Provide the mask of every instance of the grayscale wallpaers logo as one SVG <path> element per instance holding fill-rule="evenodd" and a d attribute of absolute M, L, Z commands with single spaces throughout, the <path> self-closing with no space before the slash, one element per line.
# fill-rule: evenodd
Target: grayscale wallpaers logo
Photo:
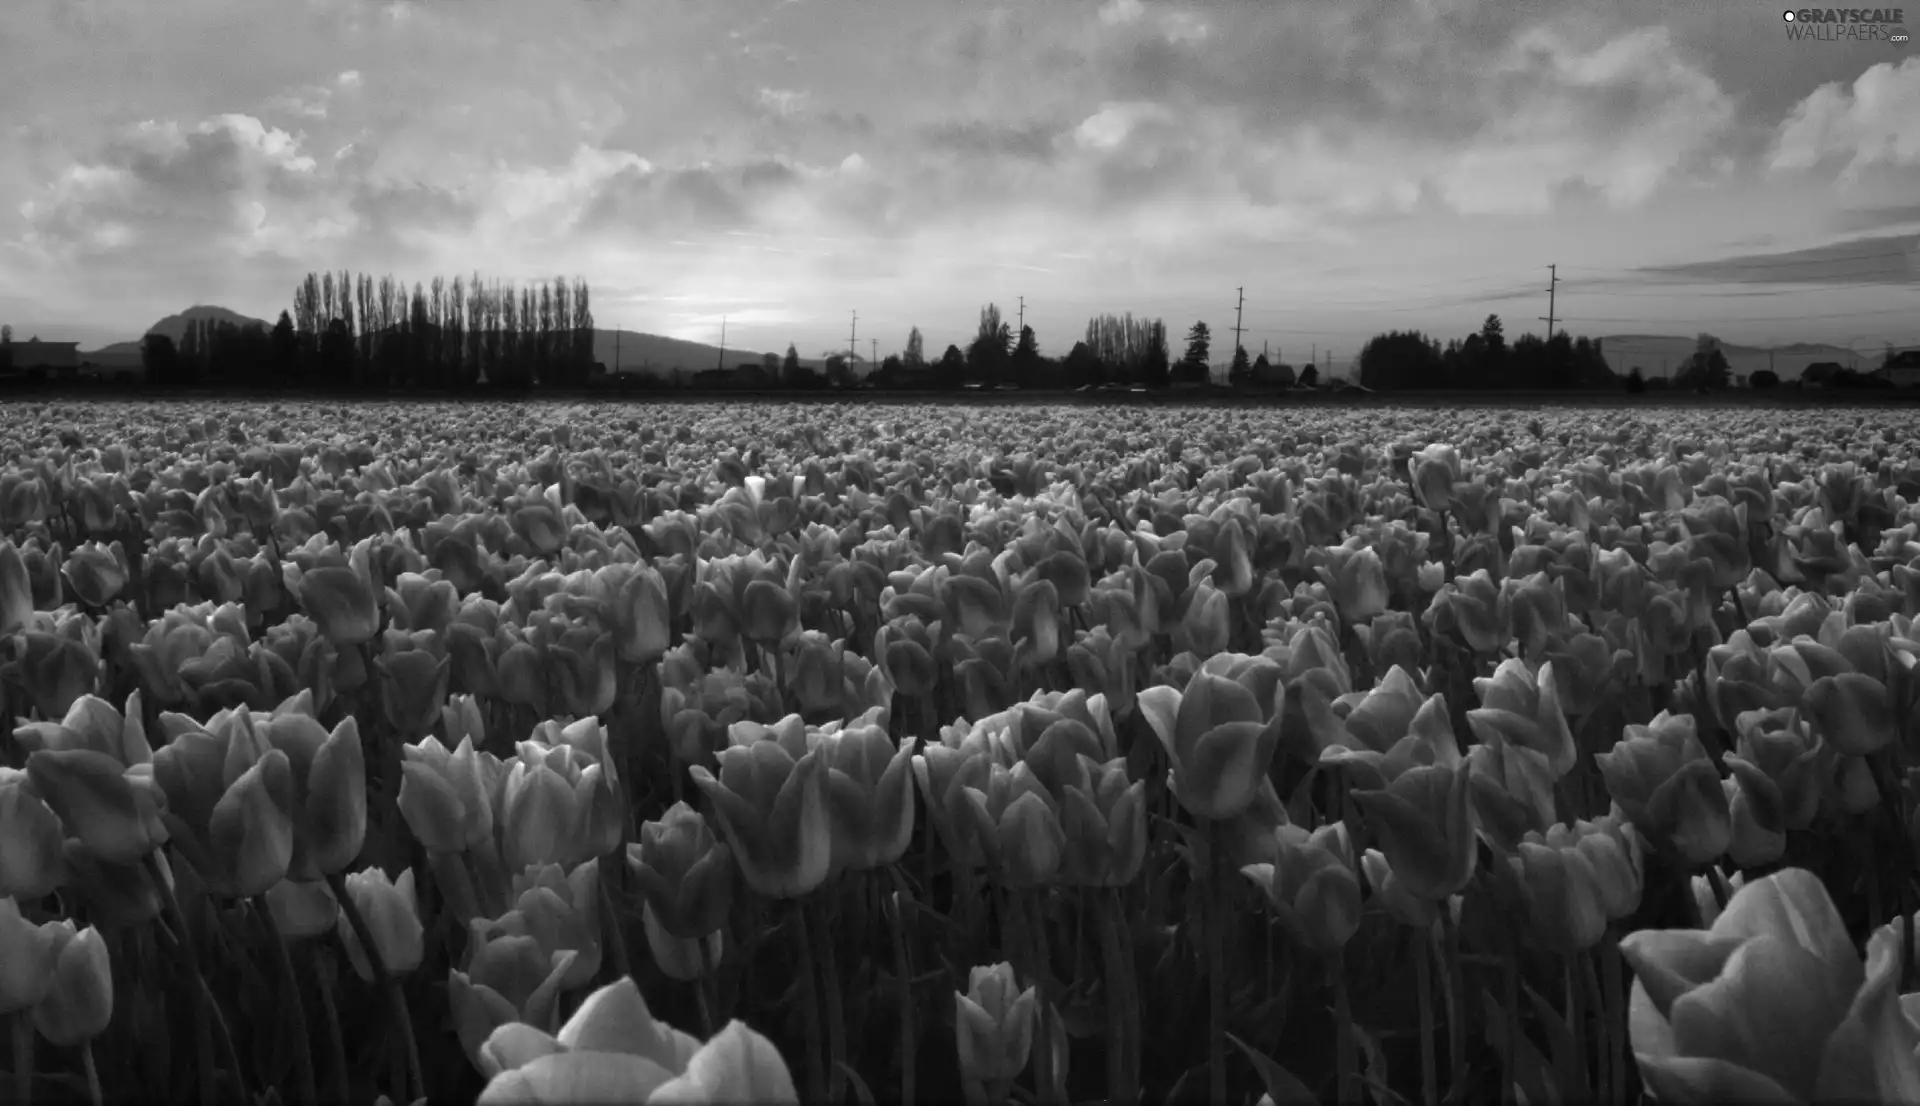
<path fill-rule="evenodd" d="M 1783 11 L 1783 16 L 1789 39 L 1813 41 L 1885 41 L 1896 44 L 1908 43 L 1908 33 L 1904 26 L 1904 9 L 1847 9 L 1813 8 Z"/>

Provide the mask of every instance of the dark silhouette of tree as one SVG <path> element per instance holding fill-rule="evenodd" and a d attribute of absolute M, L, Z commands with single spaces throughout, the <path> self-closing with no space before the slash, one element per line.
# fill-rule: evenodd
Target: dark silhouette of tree
<path fill-rule="evenodd" d="M 925 364 L 924 343 L 919 327 L 914 326 L 910 330 L 903 359 L 906 364 L 917 367 Z"/>
<path fill-rule="evenodd" d="M 1236 346 L 1235 352 L 1230 364 L 1228 378 L 1229 386 L 1238 389 L 1251 385 L 1253 367 L 1244 346 Z"/>
<path fill-rule="evenodd" d="M 1063 385 L 1069 387 L 1098 386 L 1102 381 L 1102 362 L 1085 340 L 1075 343 L 1062 365 Z"/>
<path fill-rule="evenodd" d="M 796 347 L 790 343 L 781 366 L 780 378 L 785 385 L 791 387 L 795 385 L 801 370 L 801 366 Z"/>
<path fill-rule="evenodd" d="M 1767 369 L 1760 369 L 1751 374 L 1748 379 L 1748 386 L 1755 390 L 1770 390 L 1780 387 L 1780 379 L 1774 371 Z"/>
<path fill-rule="evenodd" d="M 1448 377 L 1443 353 L 1439 344 L 1418 331 L 1394 331 L 1369 339 L 1358 358 L 1360 384 L 1374 390 L 1437 389 L 1447 387 Z"/>
<path fill-rule="evenodd" d="M 1038 378 L 1042 370 L 1042 362 L 1033 328 L 1029 326 L 1022 326 L 1015 346 L 1010 356 L 1009 365 L 1011 381 L 1022 387 L 1029 388 L 1039 386 Z"/>
<path fill-rule="evenodd" d="M 1157 319 L 1147 326 L 1147 340 L 1141 381 L 1150 389 L 1164 389 L 1169 385 L 1171 377 L 1167 333 L 1163 322 Z"/>
<path fill-rule="evenodd" d="M 353 338 L 345 319 L 337 317 L 331 320 L 322 339 L 320 354 L 321 371 L 330 388 L 339 389 L 350 383 L 353 371 Z"/>
<path fill-rule="evenodd" d="M 950 344 L 944 352 L 938 366 L 938 387 L 949 390 L 958 390 L 966 379 L 967 363 L 965 356 L 956 344 Z"/>
<path fill-rule="evenodd" d="M 1319 386 L 1319 373 L 1316 365 L 1309 364 L 1299 373 L 1298 383 L 1303 386 L 1311 388 Z"/>
<path fill-rule="evenodd" d="M 149 333 L 143 338 L 141 349 L 143 370 L 149 386 L 161 389 L 171 389 L 178 386 L 178 354 L 175 343 L 170 336 L 159 333 Z"/>
<path fill-rule="evenodd" d="M 0 345 L 12 345 L 13 329 L 10 324 L 0 324 Z"/>
<path fill-rule="evenodd" d="M 967 376 L 969 381 L 992 387 L 1006 380 L 1012 339 L 1008 325 L 1002 319 L 997 305 L 989 303 L 981 308 L 976 336 L 966 351 Z"/>
<path fill-rule="evenodd" d="M 298 342 L 292 319 L 288 311 L 282 310 L 271 333 L 270 365 L 272 381 L 277 387 L 292 377 L 298 360 Z"/>
<path fill-rule="evenodd" d="M 1730 382 L 1731 369 L 1716 337 L 1704 332 L 1697 336 L 1695 352 L 1685 361 L 1675 381 L 1676 387 L 1698 390 L 1716 391 L 1725 389 Z"/>
<path fill-rule="evenodd" d="M 1625 382 L 1625 390 L 1631 394 L 1643 394 L 1646 390 L 1646 382 L 1640 366 L 1633 366 Z"/>
<path fill-rule="evenodd" d="M 827 383 L 834 388 L 847 388 L 853 384 L 852 375 L 845 354 L 833 353 L 825 359 L 824 369 Z"/>
<path fill-rule="evenodd" d="M 1210 329 L 1204 321 L 1197 321 L 1188 332 L 1186 350 L 1178 368 L 1178 378 L 1182 383 L 1203 384 L 1210 378 Z"/>
<path fill-rule="evenodd" d="M 782 359 L 779 354 L 768 352 L 762 356 L 761 367 L 768 380 L 774 382 L 775 386 L 785 386 L 786 382 L 782 364 Z"/>

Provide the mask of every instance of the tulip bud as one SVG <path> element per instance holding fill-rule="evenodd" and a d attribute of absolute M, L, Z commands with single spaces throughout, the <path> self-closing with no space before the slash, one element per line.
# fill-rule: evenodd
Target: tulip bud
<path fill-rule="evenodd" d="M 1463 890 L 1472 877 L 1477 863 L 1477 847 L 1471 816 L 1471 765 L 1463 760 L 1451 766 L 1428 765 L 1408 769 L 1387 783 L 1385 790 L 1356 790 L 1350 794 L 1374 828 L 1397 882 L 1412 895 L 1433 904 Z"/>
<path fill-rule="evenodd" d="M 1290 937 L 1305 947 L 1325 955 L 1339 951 L 1358 929 L 1362 910 L 1360 888 L 1344 823 L 1335 823 L 1311 832 L 1297 825 L 1280 825 L 1274 833 L 1278 846 L 1278 862 L 1247 865 L 1241 869 L 1244 875 L 1262 888 Z"/>
<path fill-rule="evenodd" d="M 1257 782 L 1264 777 L 1278 741 L 1279 714 L 1269 718 L 1254 692 L 1241 683 L 1203 670 L 1194 674 L 1183 691 L 1162 685 L 1137 692 L 1136 702 L 1173 761 L 1173 787 L 1183 806 L 1194 815 L 1222 821 L 1243 811 L 1254 798 Z"/>
<path fill-rule="evenodd" d="M 991 967 L 972 967 L 967 994 L 955 993 L 956 1039 L 961 1076 L 987 1089 L 990 1096 L 1002 1091 L 1023 1072 L 1029 1061 L 1033 1041 L 1037 1002 L 1034 987 L 1017 992 L 1012 965 L 1004 962 Z"/>
<path fill-rule="evenodd" d="M 33 1007 L 32 1020 L 39 1033 L 58 1047 L 70 1047 L 88 1042 L 104 1031 L 113 1013 L 113 985 L 107 948 L 99 932 L 91 925 L 76 931 L 71 920 L 51 924 L 52 938 L 49 954 L 53 961 L 52 980 L 47 994 Z"/>
<path fill-rule="evenodd" d="M 391 975 L 404 975 L 419 966 L 423 953 L 423 929 L 419 916 L 412 869 L 408 869 L 396 880 L 390 880 L 379 867 L 348 874 L 345 878 L 346 889 L 366 925 L 384 965 Z M 365 982 L 375 982 L 373 970 L 343 907 L 337 923 L 337 929 L 356 971 Z"/>
<path fill-rule="evenodd" d="M 109 755 L 89 749 L 40 750 L 29 755 L 27 769 L 35 790 L 58 816 L 69 834 L 81 841 L 89 851 L 105 862 L 134 864 L 168 838 L 154 797 L 150 771 L 134 781 L 131 773 Z"/>
<path fill-rule="evenodd" d="M 61 927 L 56 923 L 37 926 L 22 918 L 17 903 L 10 897 L 0 897 L 0 1017 L 29 1009 L 40 1003 L 53 985 L 56 970 L 55 949 L 55 932 Z"/>
<path fill-rule="evenodd" d="M 0 542 L 0 637 L 11 636 L 31 624 L 35 607 L 31 580 L 26 565 L 17 548 L 10 542 Z"/>
<path fill-rule="evenodd" d="M 1598 878 L 1587 856 L 1569 843 L 1558 844 L 1532 839 L 1521 842 L 1518 856 L 1509 861 L 1524 886 L 1535 934 L 1549 950 L 1571 954 L 1594 946 L 1605 932 L 1607 917 L 1600 900 Z"/>
<path fill-rule="evenodd" d="M 318 937 L 333 930 L 340 917 L 340 907 L 327 883 L 318 880 L 309 882 L 282 880 L 265 892 L 269 911 L 282 940 L 290 942 Z"/>
<path fill-rule="evenodd" d="M 1815 731 L 1842 755 L 1863 756 L 1877 752 L 1895 737 L 1894 709 L 1886 686 L 1878 680 L 1854 671 L 1818 677 L 1806 690 L 1803 701 Z"/>
<path fill-rule="evenodd" d="M 812 890 L 827 878 L 832 860 L 831 818 L 825 793 L 825 764 L 814 751 L 795 759 L 779 740 L 762 738 L 731 746 L 720 752 L 718 777 L 699 764 L 689 767 L 693 780 L 714 804 L 718 823 L 749 887 L 767 897 L 792 898 Z"/>
<path fill-rule="evenodd" d="M 26 771 L 0 766 L 0 895 L 30 902 L 44 897 L 62 882 L 66 874 L 63 848 L 64 830 L 59 819 L 33 789 Z"/>
<path fill-rule="evenodd" d="M 425 734 L 441 719 L 451 662 L 449 658 L 438 658 L 425 650 L 411 649 L 398 653 L 375 657 L 374 665 L 378 679 L 381 716 L 391 730 L 403 740 L 410 740 Z"/>

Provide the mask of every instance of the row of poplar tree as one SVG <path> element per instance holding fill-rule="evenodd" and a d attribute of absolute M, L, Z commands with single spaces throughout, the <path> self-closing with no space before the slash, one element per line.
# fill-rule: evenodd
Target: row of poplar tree
<path fill-rule="evenodd" d="M 161 386 L 280 387 L 314 390 L 526 391 L 532 388 L 584 387 L 594 363 L 589 286 L 584 280 L 560 278 L 524 286 L 479 276 L 416 282 L 411 289 L 391 278 L 344 272 L 309 273 L 295 289 L 291 311 L 282 311 L 273 328 L 211 320 L 193 320 L 179 343 L 164 335 L 149 335 L 142 347 L 148 382 Z"/>

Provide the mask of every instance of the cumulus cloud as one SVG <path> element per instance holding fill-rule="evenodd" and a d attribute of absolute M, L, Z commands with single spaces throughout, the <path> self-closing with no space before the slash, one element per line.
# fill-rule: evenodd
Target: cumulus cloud
<path fill-rule="evenodd" d="M 1920 56 L 1899 63 L 1883 62 L 1871 66 L 1854 81 L 1850 90 L 1838 81 L 1820 86 L 1797 105 L 1778 129 L 1770 166 L 1776 170 L 1806 170 L 1827 161 L 1844 161 L 1842 175 L 1852 178 L 1873 165 L 1920 166 Z"/>

